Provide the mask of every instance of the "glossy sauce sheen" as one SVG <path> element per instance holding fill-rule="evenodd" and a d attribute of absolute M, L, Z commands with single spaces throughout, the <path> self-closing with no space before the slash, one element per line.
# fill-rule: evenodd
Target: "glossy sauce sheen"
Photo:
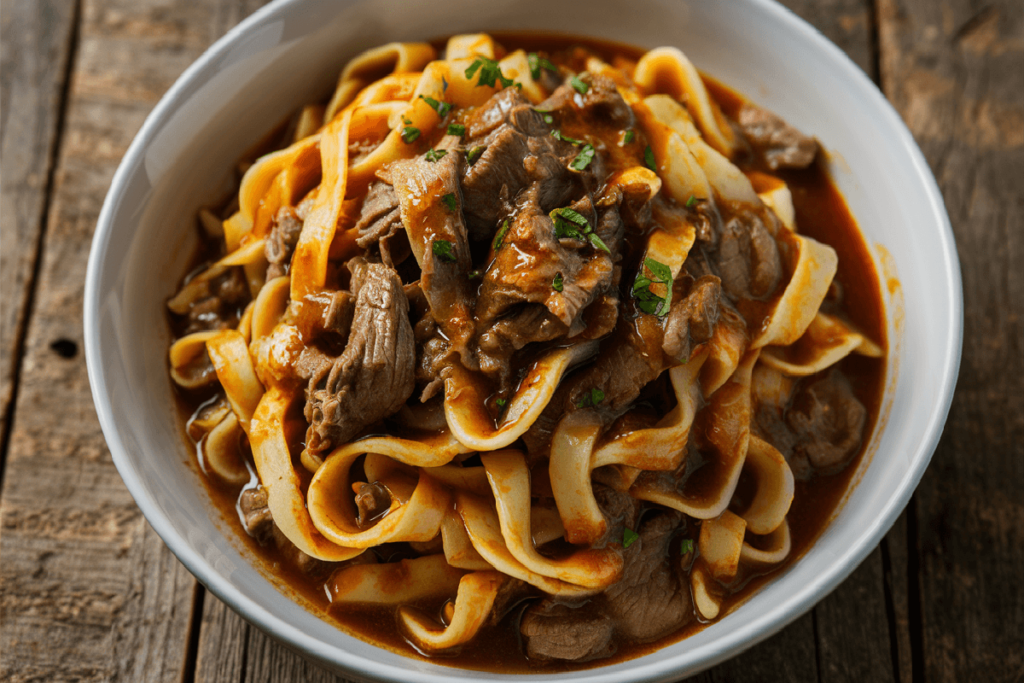
<path fill-rule="evenodd" d="M 264 547 L 248 536 L 240 522 L 236 503 L 240 490 L 200 474 L 213 501 L 236 538 L 261 565 L 269 578 L 321 617 L 354 636 L 406 655 L 444 664 L 473 669 L 525 673 L 554 672 L 590 668 L 644 655 L 701 630 L 705 626 L 697 620 L 678 632 L 654 642 L 642 644 L 620 642 L 616 653 L 610 658 L 581 663 L 528 661 L 521 647 L 516 609 L 497 626 L 483 627 L 474 640 L 456 652 L 424 657 L 403 638 L 394 609 L 331 611 L 323 580 L 313 580 L 284 562 L 272 543 Z M 875 342 L 887 348 L 879 281 L 866 245 L 844 201 L 819 161 L 817 165 L 805 170 L 776 173 L 791 188 L 799 232 L 834 247 L 839 255 L 837 290 L 845 294 L 829 309 L 847 318 Z M 788 518 L 792 536 L 792 551 L 789 559 L 767 572 L 740 575 L 723 605 L 722 615 L 728 613 L 808 549 L 838 509 L 877 422 L 884 384 L 885 360 L 851 355 L 838 365 L 868 412 L 861 452 L 839 473 L 797 482 L 795 496 Z M 566 50 L 581 45 L 610 63 L 637 60 L 644 51 L 623 45 L 564 36 L 494 33 L 495 39 L 506 47 L 548 52 L 556 61 L 578 70 L 584 69 Z M 709 90 L 727 115 L 734 118 L 744 99 L 715 81 L 705 78 Z M 183 427 L 186 421 L 211 394 L 177 392 Z M 376 548 L 384 562 L 416 556 L 404 543 Z M 618 145 L 608 145 L 614 156 L 609 161 L 614 168 L 624 164 Z M 753 484 L 742 477 L 735 499 L 742 500 Z M 690 521 L 683 535 L 695 539 L 700 527 Z M 199 250 L 195 262 L 209 261 L 210 251 Z M 657 397 L 658 387 L 649 387 L 641 398 Z M 308 484 L 309 475 L 297 465 L 304 484 Z M 747 173 L 768 169 L 740 166 Z M 435 613 L 439 605 L 423 605 L 427 610 Z M 629 324 L 625 313 L 619 327 Z M 576 133 L 568 128 L 564 132 L 572 137 Z M 441 50 L 444 40 L 434 43 Z M 195 448 L 186 433 L 186 443 Z"/>

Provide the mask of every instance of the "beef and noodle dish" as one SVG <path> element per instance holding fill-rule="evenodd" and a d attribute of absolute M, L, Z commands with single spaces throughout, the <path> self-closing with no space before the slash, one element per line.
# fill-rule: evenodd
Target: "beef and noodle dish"
<path fill-rule="evenodd" d="M 301 109 L 240 163 L 237 193 L 198 215 L 201 244 L 189 276 L 168 304 L 175 339 L 168 354 L 186 429 L 211 496 L 267 571 L 348 633 L 406 654 L 471 668 L 556 671 L 638 656 L 681 638 L 722 616 L 814 541 L 843 496 L 876 420 L 883 380 L 885 337 L 877 276 L 851 215 L 827 176 L 817 141 L 701 74 L 676 47 L 642 51 L 594 41 L 537 35 L 480 35 L 427 44 L 388 44 L 349 62 L 330 100 Z"/>

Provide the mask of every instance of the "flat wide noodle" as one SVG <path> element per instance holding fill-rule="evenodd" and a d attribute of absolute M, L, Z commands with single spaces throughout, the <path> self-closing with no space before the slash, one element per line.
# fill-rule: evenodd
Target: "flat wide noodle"
<path fill-rule="evenodd" d="M 206 342 L 220 334 L 218 330 L 196 332 L 182 337 L 173 343 L 169 351 L 170 374 L 174 382 L 179 386 L 189 389 L 199 388 L 213 383 L 216 379 L 216 373 L 206 354 Z"/>
<path fill-rule="evenodd" d="M 762 566 L 780 563 L 788 557 L 791 549 L 791 537 L 788 522 L 784 520 L 781 525 L 768 536 L 765 549 L 756 548 L 745 542 L 741 552 L 741 562 L 757 566 Z"/>
<path fill-rule="evenodd" d="M 789 346 L 767 346 L 762 350 L 761 361 L 767 365 L 789 376 L 801 377 L 813 375 L 826 369 L 854 352 L 871 357 L 881 357 L 883 353 L 880 347 L 836 317 L 819 311 L 812 320 L 802 336 Z"/>
<path fill-rule="evenodd" d="M 286 311 L 290 292 L 290 281 L 288 276 L 281 276 L 266 283 L 259 293 L 253 304 L 253 309 L 251 315 L 251 340 L 257 340 L 271 333 Z"/>
<path fill-rule="evenodd" d="M 449 566 L 442 554 L 436 554 L 392 563 L 372 564 L 358 564 L 337 570 L 327 584 L 333 607 L 341 605 L 399 605 L 431 598 L 443 598 L 455 596 L 464 571 Z"/>
<path fill-rule="evenodd" d="M 508 578 L 496 571 L 481 571 L 463 576 L 459 584 L 452 617 L 448 626 L 438 629 L 438 623 L 419 610 L 407 607 L 400 608 L 399 616 L 410 637 L 422 648 L 433 650 L 444 650 L 467 642 L 475 636 L 488 617 L 499 589 Z"/>
<path fill-rule="evenodd" d="M 285 415 L 297 396 L 278 388 L 271 388 L 260 400 L 252 419 L 249 435 L 256 467 L 260 480 L 268 495 L 268 505 L 274 521 L 282 533 L 300 550 L 317 559 L 336 562 L 350 559 L 362 553 L 362 548 L 342 547 L 326 539 L 315 527 L 306 508 L 301 481 L 294 469 L 284 429 Z"/>
<path fill-rule="evenodd" d="M 502 533 L 508 549 L 515 558 L 531 571 L 577 585 L 603 589 L 615 582 L 621 575 L 623 563 L 621 554 L 611 546 L 601 549 L 587 548 L 578 550 L 566 558 L 555 560 L 543 556 L 534 548 L 531 521 L 530 475 L 523 453 L 513 450 L 506 450 L 481 455 L 495 500 Z"/>
<path fill-rule="evenodd" d="M 795 484 L 792 472 L 784 457 L 769 443 L 751 433 L 745 465 L 754 476 L 757 486 L 754 498 L 742 516 L 746 520 L 747 528 L 751 533 L 763 535 L 771 533 L 783 524 L 792 502 L 795 490 Z"/>
<path fill-rule="evenodd" d="M 250 430 L 250 421 L 264 393 L 264 389 L 257 377 L 244 337 L 236 330 L 224 330 L 206 341 L 206 347 L 218 378 L 243 430 L 248 434 Z"/>
<path fill-rule="evenodd" d="M 395 43 L 387 44 L 367 51 L 353 58 L 342 71 L 334 94 L 326 109 L 324 116 L 326 121 L 330 121 L 365 87 L 388 73 L 416 72 L 422 69 L 424 65 L 435 57 L 437 52 L 427 43 Z"/>
<path fill-rule="evenodd" d="M 442 524 L 441 529 L 443 549 L 447 562 L 453 567 L 470 570 L 487 570 L 493 568 L 474 548 L 461 516 L 453 510 L 448 510 Z"/>
<path fill-rule="evenodd" d="M 735 578 L 739 565 L 746 525 L 745 520 L 726 509 L 722 514 L 717 517 L 702 521 L 698 545 L 701 558 L 706 562 L 711 575 L 720 582 L 727 582 Z"/>
<path fill-rule="evenodd" d="M 240 485 L 249 481 L 250 473 L 243 462 L 239 452 L 239 444 L 243 432 L 234 413 L 228 412 L 221 421 L 202 438 L 198 446 L 202 454 L 202 461 L 207 471 L 212 472 L 226 483 Z"/>
<path fill-rule="evenodd" d="M 456 440 L 450 431 L 446 430 L 440 433 L 424 436 L 414 440 L 391 436 L 373 436 L 354 441 L 344 445 L 333 451 L 333 455 L 343 457 L 368 453 L 377 453 L 412 466 L 430 468 L 446 465 L 457 456 L 472 451 Z M 316 472 L 322 464 L 320 457 L 313 455 L 307 449 L 302 452 L 302 463 L 311 472 Z"/>
<path fill-rule="evenodd" d="M 597 342 L 584 342 L 549 352 L 529 369 L 510 401 L 500 425 L 496 428 L 485 403 L 490 392 L 477 383 L 470 372 L 459 365 L 452 366 L 451 373 L 445 381 L 445 416 L 452 433 L 466 448 L 476 451 L 492 451 L 507 447 L 525 433 L 549 403 L 563 376 L 572 366 L 597 352 Z"/>

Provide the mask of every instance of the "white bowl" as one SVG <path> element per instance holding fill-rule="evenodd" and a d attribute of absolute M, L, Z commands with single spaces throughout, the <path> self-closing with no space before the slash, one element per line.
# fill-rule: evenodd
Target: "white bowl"
<path fill-rule="evenodd" d="M 365 49 L 394 40 L 418 40 L 477 30 L 564 30 L 649 47 L 675 44 L 702 70 L 779 114 L 803 131 L 816 135 L 830 152 L 831 172 L 873 250 L 883 282 L 891 349 L 885 405 L 854 490 L 811 550 L 732 613 L 690 638 L 637 659 L 577 673 L 513 677 L 616 682 L 666 679 L 696 672 L 734 655 L 779 630 L 821 600 L 868 555 L 904 508 L 936 446 L 949 405 L 958 368 L 962 334 L 961 283 L 953 237 L 935 181 L 907 129 L 879 91 L 838 48 L 784 8 L 766 0 L 669 2 L 662 0 L 592 0 L 584 7 L 570 0 L 504 0 L 481 3 L 470 0 L 282 0 L 260 10 L 221 39 L 184 73 L 152 112 L 119 167 L 100 216 L 89 262 L 84 310 L 86 355 L 97 411 L 117 468 L 152 527 L 204 585 L 247 619 L 294 648 L 350 676 L 400 681 L 503 680 L 512 676 L 454 669 L 404 657 L 349 636 L 323 622 L 278 589 L 234 543 L 187 459 L 166 367 L 168 333 L 163 306 L 187 264 L 195 210 L 220 195 L 234 159 L 297 106 L 326 95 L 347 59 Z M 898 277 L 901 287 L 886 287 L 890 277 Z"/>

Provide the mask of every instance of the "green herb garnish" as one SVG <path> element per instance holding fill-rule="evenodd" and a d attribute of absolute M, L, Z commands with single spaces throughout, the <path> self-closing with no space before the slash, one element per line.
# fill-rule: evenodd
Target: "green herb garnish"
<path fill-rule="evenodd" d="M 691 208 L 697 204 L 698 200 L 695 196 L 691 195 L 688 199 L 685 204 L 686 208 Z"/>
<path fill-rule="evenodd" d="M 566 207 L 553 210 L 549 215 L 554 223 L 556 238 L 569 238 L 581 240 L 587 240 L 595 247 L 610 254 L 609 248 L 593 230 L 586 218 L 571 208 Z"/>
<path fill-rule="evenodd" d="M 553 124 L 553 116 L 550 114 L 543 114 L 543 118 L 542 116 L 544 122 L 549 125 Z"/>
<path fill-rule="evenodd" d="M 476 279 L 481 278 L 483 274 L 482 271 L 478 270 L 473 270 L 468 273 L 469 280 L 470 279 Z"/>
<path fill-rule="evenodd" d="M 651 170 L 657 172 L 656 161 L 651 147 L 648 145 L 644 152 L 644 161 L 646 166 Z"/>
<path fill-rule="evenodd" d="M 402 140 L 407 144 L 410 144 L 420 137 L 420 130 L 410 125 L 406 125 L 402 130 L 401 135 Z"/>
<path fill-rule="evenodd" d="M 503 241 L 510 228 L 509 221 L 506 219 L 496 234 L 493 243 L 493 248 L 495 252 L 501 249 L 503 245 Z"/>
<path fill-rule="evenodd" d="M 633 285 L 633 295 L 639 309 L 646 313 L 662 317 L 668 313 L 671 302 L 673 280 L 671 270 L 668 266 L 650 258 L 645 258 L 644 266 L 650 277 L 646 276 L 642 267 Z M 665 286 L 666 295 L 660 296 L 649 290 L 652 284 L 661 284 Z"/>
<path fill-rule="evenodd" d="M 605 393 L 600 389 L 596 388 L 592 388 L 589 392 L 585 393 L 582 399 L 577 404 L 577 408 L 594 407 L 600 404 L 605 399 Z"/>
<path fill-rule="evenodd" d="M 584 141 L 576 139 L 563 135 L 560 130 L 556 129 L 551 131 L 551 135 L 558 140 L 567 142 L 571 144 L 576 146 L 584 144 Z"/>
<path fill-rule="evenodd" d="M 457 201 L 454 193 L 449 193 L 442 196 L 441 199 L 442 203 L 444 204 L 448 211 L 453 212 L 456 210 L 457 205 Z"/>
<path fill-rule="evenodd" d="M 627 129 L 624 133 L 623 140 L 623 144 L 626 145 L 630 144 L 634 141 L 635 137 L 635 131 L 632 129 Z"/>
<path fill-rule="evenodd" d="M 471 148 L 467 154 L 467 162 L 471 165 L 475 163 L 484 152 L 486 148 L 485 146 L 477 146 L 472 148 Z"/>
<path fill-rule="evenodd" d="M 476 85 L 480 86 L 495 87 L 496 81 L 500 81 L 502 87 L 508 87 L 513 85 L 513 80 L 503 76 L 498 61 L 482 57 L 477 57 L 469 67 L 465 71 L 465 77 L 471 80 L 479 70 L 479 77 Z"/>
<path fill-rule="evenodd" d="M 578 76 L 574 75 L 569 78 L 571 86 L 581 95 L 586 95 L 589 89 L 589 86 L 578 77 Z"/>
<path fill-rule="evenodd" d="M 452 104 L 445 102 L 440 102 L 437 100 L 423 95 L 419 95 L 419 98 L 426 102 L 431 108 L 435 110 L 439 117 L 443 119 L 452 109 Z"/>
<path fill-rule="evenodd" d="M 624 529 L 623 536 L 623 549 L 627 548 L 640 538 L 639 534 L 632 530 L 627 527 Z"/>
<path fill-rule="evenodd" d="M 554 277 L 552 283 L 552 287 L 555 291 L 559 292 L 563 292 L 563 276 L 561 272 L 558 272 Z"/>
<path fill-rule="evenodd" d="M 558 74 L 558 67 L 547 59 L 539 56 L 535 53 L 528 53 L 527 58 L 532 78 L 536 80 L 540 77 L 540 71 L 542 68 Z"/>
<path fill-rule="evenodd" d="M 680 555 L 685 555 L 693 551 L 693 543 L 692 539 L 683 539 L 680 544 Z"/>
<path fill-rule="evenodd" d="M 498 398 L 494 400 L 496 404 L 499 408 L 504 408 L 507 404 L 507 399 Z"/>
<path fill-rule="evenodd" d="M 445 240 L 434 240 L 432 243 L 432 252 L 440 260 L 448 262 L 454 262 L 458 259 L 452 250 L 452 243 Z"/>
<path fill-rule="evenodd" d="M 449 135 L 461 136 L 465 134 L 466 128 L 463 124 L 448 124 L 446 133 Z"/>
<path fill-rule="evenodd" d="M 593 159 L 595 151 L 592 145 L 586 144 L 581 148 L 580 152 L 573 161 L 569 163 L 569 168 L 578 171 L 584 171 Z"/>
<path fill-rule="evenodd" d="M 435 162 L 439 160 L 444 157 L 447 153 L 447 151 L 442 149 L 432 149 L 424 154 L 426 160 L 430 162 Z"/>

